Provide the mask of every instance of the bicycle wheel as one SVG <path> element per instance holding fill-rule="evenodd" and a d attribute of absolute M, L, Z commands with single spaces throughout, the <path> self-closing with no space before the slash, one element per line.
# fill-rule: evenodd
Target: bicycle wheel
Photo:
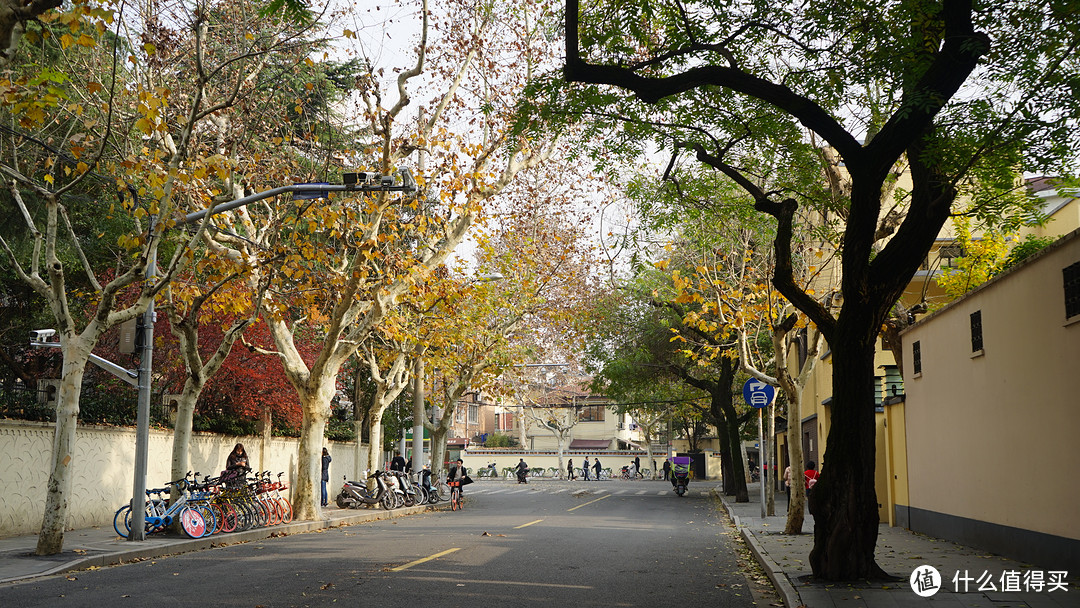
<path fill-rule="evenodd" d="M 455 511 L 459 510 L 461 506 L 460 503 L 460 489 L 455 487 L 451 490 L 451 494 L 450 501 L 452 510 Z"/>
<path fill-rule="evenodd" d="M 288 499 L 283 496 L 279 496 L 277 499 L 282 516 L 282 523 L 290 523 L 293 518 L 293 511 L 292 506 Z"/>
<path fill-rule="evenodd" d="M 252 507 L 256 514 L 256 527 L 265 527 L 268 525 L 270 517 L 269 512 L 264 502 L 257 500 L 251 500 Z"/>
<path fill-rule="evenodd" d="M 269 516 L 268 525 L 274 526 L 280 523 L 281 519 L 281 515 L 276 502 L 269 499 L 269 497 L 261 498 L 259 502 L 263 504 L 267 510 Z"/>
<path fill-rule="evenodd" d="M 235 531 L 238 524 L 238 514 L 235 506 L 228 502 L 224 502 L 219 505 L 223 515 L 221 529 L 223 532 L 228 533 Z"/>
<path fill-rule="evenodd" d="M 450 497 L 450 486 L 445 482 L 440 482 L 436 487 L 437 492 L 440 500 L 448 500 Z"/>
<path fill-rule="evenodd" d="M 206 525 L 205 521 L 197 510 L 186 506 L 180 510 L 179 516 L 181 527 L 185 534 L 191 538 L 199 538 L 206 533 Z"/>
<path fill-rule="evenodd" d="M 230 503 L 235 510 L 236 514 L 236 525 L 235 530 L 240 531 L 245 531 L 253 527 L 255 517 L 249 506 L 244 502 Z"/>
<path fill-rule="evenodd" d="M 396 501 L 393 492 L 386 491 L 380 501 L 382 507 L 386 510 L 391 510 L 395 508 Z"/>
<path fill-rule="evenodd" d="M 206 528 L 203 536 L 208 536 L 213 534 L 217 526 L 216 517 L 213 510 L 207 504 L 199 504 L 193 508 L 195 508 L 203 518 Z"/>
<path fill-rule="evenodd" d="M 223 531 L 224 523 L 224 511 L 219 504 L 215 502 L 208 505 L 214 516 L 214 524 L 213 534 L 219 533 Z"/>
<path fill-rule="evenodd" d="M 128 537 L 130 533 L 130 505 L 124 505 L 115 512 L 113 524 L 114 529 L 118 535 L 124 538 Z"/>

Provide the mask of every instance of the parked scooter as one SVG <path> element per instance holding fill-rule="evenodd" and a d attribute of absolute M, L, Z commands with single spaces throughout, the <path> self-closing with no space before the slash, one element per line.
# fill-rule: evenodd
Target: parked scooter
<path fill-rule="evenodd" d="M 689 478 L 690 457 L 672 457 L 673 467 L 671 475 L 671 480 L 674 490 L 678 496 L 682 497 L 686 494 Z"/>
<path fill-rule="evenodd" d="M 427 497 L 427 504 L 435 504 L 441 500 L 439 496 L 438 492 L 431 482 L 432 476 L 431 470 L 425 465 L 424 469 L 420 472 L 420 484 L 423 488 Z"/>
<path fill-rule="evenodd" d="M 395 492 L 399 492 L 404 506 L 409 507 L 419 503 L 415 488 L 411 482 L 408 474 L 398 471 L 393 472 L 395 480 Z"/>
<path fill-rule="evenodd" d="M 342 490 L 336 498 L 336 504 L 341 508 L 358 508 L 383 503 L 384 508 L 393 508 L 393 501 L 391 496 L 390 507 L 386 506 L 385 498 L 390 497 L 387 484 L 384 480 L 385 472 L 376 470 L 368 479 L 375 479 L 375 487 L 369 489 L 367 485 L 362 482 L 345 480 Z"/>

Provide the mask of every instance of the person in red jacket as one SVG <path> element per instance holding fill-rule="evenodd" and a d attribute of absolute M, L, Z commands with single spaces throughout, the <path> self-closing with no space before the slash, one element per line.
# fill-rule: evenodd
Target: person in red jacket
<path fill-rule="evenodd" d="M 817 470 L 816 463 L 813 461 L 808 461 L 804 473 L 804 479 L 805 487 L 808 496 L 813 486 L 817 483 L 820 474 Z"/>

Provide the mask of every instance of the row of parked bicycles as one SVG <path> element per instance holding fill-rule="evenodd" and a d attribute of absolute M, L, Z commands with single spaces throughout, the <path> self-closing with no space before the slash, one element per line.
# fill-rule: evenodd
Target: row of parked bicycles
<path fill-rule="evenodd" d="M 167 483 L 165 487 L 146 490 L 145 533 L 161 532 L 177 521 L 184 534 L 194 539 L 213 534 L 239 531 L 291 522 L 293 515 L 292 504 L 280 492 L 288 487 L 280 480 L 284 473 L 278 473 L 275 480 L 268 471 L 249 476 L 250 468 L 241 468 L 223 472 L 219 477 L 204 476 L 199 482 L 200 473 L 189 473 L 183 478 Z M 118 535 L 126 538 L 130 535 L 132 514 L 130 505 L 123 505 L 114 514 L 114 529 Z M 176 501 L 169 498 L 174 488 L 177 496 Z"/>

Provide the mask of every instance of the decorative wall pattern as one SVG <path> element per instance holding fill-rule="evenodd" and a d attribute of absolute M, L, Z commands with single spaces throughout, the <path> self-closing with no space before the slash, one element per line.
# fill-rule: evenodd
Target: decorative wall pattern
<path fill-rule="evenodd" d="M 74 477 L 67 524 L 69 529 L 111 525 L 115 510 L 130 500 L 133 486 L 135 431 L 131 428 L 85 426 L 78 428 L 72 464 Z M 54 424 L 48 423 L 0 420 L 0 537 L 36 533 L 40 529 L 51 462 Z M 264 446 L 262 437 L 239 438 L 199 433 L 193 435 L 190 450 L 190 461 L 193 472 L 215 475 L 223 469 L 229 453 L 237 441 L 244 443 L 254 469 L 287 473 L 283 478 L 290 486 L 295 482 L 299 439 L 271 438 Z M 161 487 L 171 479 L 172 435 L 170 431 L 151 430 L 148 447 L 147 488 Z M 330 492 L 336 492 L 334 480 L 354 468 L 356 443 L 326 442 L 332 456 Z"/>

